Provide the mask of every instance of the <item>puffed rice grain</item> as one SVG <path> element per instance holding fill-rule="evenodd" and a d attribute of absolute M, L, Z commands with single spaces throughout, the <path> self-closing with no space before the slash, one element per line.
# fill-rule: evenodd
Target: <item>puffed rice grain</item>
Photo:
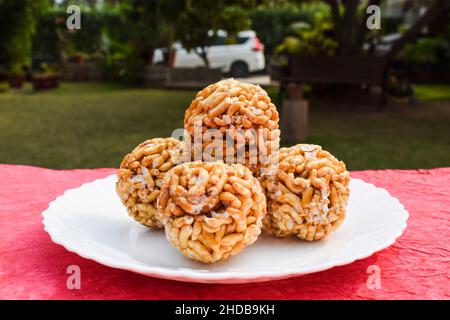
<path fill-rule="evenodd" d="M 261 232 L 262 220 L 266 212 L 266 200 L 259 182 L 252 174 L 249 169 L 239 164 L 230 165 L 218 162 L 191 162 L 178 165 L 170 170 L 165 177 L 158 200 L 158 208 L 161 213 L 161 219 L 164 224 L 167 238 L 172 245 L 188 258 L 206 263 L 210 263 L 227 259 L 230 256 L 236 254 L 255 241 Z"/>
<path fill-rule="evenodd" d="M 263 221 L 264 227 L 270 234 L 281 237 L 295 235 L 301 239 L 312 241 L 321 239 L 337 228 L 344 220 L 346 213 L 346 206 L 349 195 L 349 183 L 350 177 L 344 163 L 317 145 L 300 144 L 289 148 L 282 148 L 276 153 L 272 155 L 271 164 L 264 167 L 260 178 L 261 184 L 267 196 L 268 212 Z"/>
<path fill-rule="evenodd" d="M 155 138 L 146 141 L 140 144 L 130 153 L 125 156 L 121 164 L 117 174 L 118 180 L 116 184 L 116 191 L 122 202 L 126 207 L 129 215 L 142 224 L 154 228 L 162 228 L 163 226 L 159 219 L 159 215 L 156 204 L 163 178 L 168 170 L 178 164 L 182 156 L 182 145 L 180 141 L 173 138 Z"/>

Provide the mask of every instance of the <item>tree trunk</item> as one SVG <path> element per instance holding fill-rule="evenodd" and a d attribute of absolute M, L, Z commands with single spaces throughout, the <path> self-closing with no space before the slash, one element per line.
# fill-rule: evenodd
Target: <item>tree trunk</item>
<path fill-rule="evenodd" d="M 202 47 L 198 49 L 195 49 L 195 53 L 201 58 L 203 62 L 205 67 L 208 68 L 210 67 L 209 58 L 208 60 L 207 52 L 205 47 Z"/>
<path fill-rule="evenodd" d="M 356 50 L 361 51 L 364 44 L 364 42 L 368 29 L 366 25 L 367 20 L 366 11 L 366 10 L 369 6 L 374 5 L 380 6 L 381 1 L 383 0 L 370 0 L 367 5 L 363 11 L 363 15 L 361 19 L 354 46 Z"/>
<path fill-rule="evenodd" d="M 362 45 L 358 42 L 359 37 L 364 37 L 366 31 L 365 20 L 363 16 L 364 24 L 362 29 L 358 29 L 355 27 L 359 25 L 358 10 L 359 0 L 349 0 L 342 3 L 344 10 L 342 15 L 340 11 L 340 1 L 336 0 L 328 0 L 326 1 L 331 8 L 335 33 L 334 37 L 338 45 L 338 51 L 340 55 L 353 54 L 361 51 Z"/>
<path fill-rule="evenodd" d="M 328 0 L 326 1 L 331 8 L 331 10 L 333 18 L 334 30 L 334 36 L 335 40 L 339 43 L 340 36 L 341 32 L 341 19 L 339 9 L 339 5 L 337 1 L 338 0 Z"/>
<path fill-rule="evenodd" d="M 345 4 L 345 9 L 344 14 L 341 19 L 340 33 L 338 42 L 339 46 L 339 51 L 341 55 L 352 54 L 355 50 L 354 46 L 355 40 L 355 32 L 358 30 L 355 28 L 358 24 L 356 19 L 358 12 L 358 8 L 359 0 L 348 0 Z"/>

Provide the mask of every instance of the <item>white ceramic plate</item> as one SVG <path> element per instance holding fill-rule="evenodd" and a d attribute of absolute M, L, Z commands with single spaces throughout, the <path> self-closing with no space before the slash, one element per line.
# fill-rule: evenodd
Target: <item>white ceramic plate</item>
<path fill-rule="evenodd" d="M 53 242 L 61 245 L 85 258 L 93 260 L 110 267 L 123 269 L 150 276 L 181 281 L 212 283 L 236 283 L 257 282 L 290 277 L 324 270 L 336 266 L 348 264 L 358 259 L 366 258 L 376 252 L 393 244 L 405 229 L 408 213 L 400 202 L 385 190 L 358 179 L 352 179 L 350 185 L 351 190 L 347 218 L 338 230 L 325 239 L 317 242 L 308 242 L 295 239 L 284 239 L 262 236 L 252 245 L 239 254 L 223 262 L 209 265 L 192 261 L 184 257 L 168 243 L 162 230 L 151 230 L 141 225 L 128 216 L 115 191 L 116 176 L 112 176 L 87 183 L 76 189 L 67 190 L 63 195 L 55 199 L 43 213 L 43 223 Z"/>

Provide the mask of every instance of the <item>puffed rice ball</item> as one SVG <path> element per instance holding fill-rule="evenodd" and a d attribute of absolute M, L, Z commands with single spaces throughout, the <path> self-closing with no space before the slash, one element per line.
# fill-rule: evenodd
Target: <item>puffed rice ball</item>
<path fill-rule="evenodd" d="M 295 235 L 301 239 L 312 241 L 321 239 L 337 228 L 344 220 L 346 213 L 346 206 L 349 195 L 349 183 L 350 177 L 344 163 L 317 145 L 299 144 L 289 148 L 281 148 L 272 158 L 273 164 L 267 166 L 262 170 L 261 183 L 266 193 L 268 205 L 268 212 L 263 221 L 265 229 L 271 234 L 281 237 Z"/>
<path fill-rule="evenodd" d="M 206 263 L 210 263 L 227 259 L 230 256 L 236 254 L 255 241 L 261 232 L 262 220 L 266 212 L 266 200 L 259 182 L 245 166 L 238 164 L 230 165 L 218 162 L 192 162 L 178 165 L 169 171 L 164 180 L 158 200 L 158 205 L 165 228 L 166 236 L 170 243 L 188 258 Z"/>
<path fill-rule="evenodd" d="M 194 141 L 199 139 L 194 135 L 195 125 L 200 127 L 203 134 L 209 129 L 218 129 L 223 141 L 222 159 L 213 158 L 217 161 L 223 161 L 227 163 L 237 163 L 245 165 L 255 174 L 259 174 L 260 164 L 265 161 L 274 151 L 278 150 L 280 138 L 279 121 L 279 115 L 275 106 L 266 92 L 260 86 L 242 82 L 231 78 L 210 85 L 198 92 L 196 96 L 185 113 L 184 126 L 189 135 L 192 147 L 194 151 Z M 200 150 L 199 155 L 207 148 L 213 146 L 215 143 L 203 140 L 196 149 Z M 233 145 L 227 144 L 227 135 L 230 141 L 234 141 Z M 203 158 L 196 157 L 192 160 L 199 160 L 208 161 Z M 216 157 L 215 149 L 211 154 Z M 226 153 L 229 158 L 225 160 Z"/>
<path fill-rule="evenodd" d="M 167 171 L 179 163 L 181 158 L 182 144 L 179 140 L 172 138 L 155 138 L 146 141 L 140 144 L 130 153 L 125 156 L 121 164 L 117 174 L 118 180 L 116 184 L 116 191 L 122 202 L 126 207 L 129 215 L 142 224 L 154 228 L 162 228 L 163 224 L 160 222 L 159 215 L 156 204 L 163 178 Z"/>

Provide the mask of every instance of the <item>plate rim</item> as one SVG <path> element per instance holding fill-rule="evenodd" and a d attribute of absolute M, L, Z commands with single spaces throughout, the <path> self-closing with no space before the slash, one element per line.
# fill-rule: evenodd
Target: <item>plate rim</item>
<path fill-rule="evenodd" d="M 104 254 L 97 251 L 93 254 L 89 254 L 82 246 L 67 241 L 51 228 L 50 216 L 52 212 L 52 207 L 59 201 L 70 193 L 87 186 L 102 181 L 115 178 L 116 174 L 112 174 L 105 177 L 86 182 L 77 187 L 67 189 L 52 201 L 50 201 L 48 207 L 41 213 L 44 230 L 50 237 L 53 243 L 63 246 L 67 251 L 75 253 L 81 257 L 115 269 L 125 270 L 144 275 L 158 278 L 186 282 L 209 283 L 237 283 L 260 282 L 289 278 L 323 271 L 339 266 L 350 264 L 358 260 L 364 259 L 392 245 L 403 233 L 407 227 L 407 221 L 409 218 L 409 213 L 399 199 L 391 195 L 386 189 L 382 188 L 358 178 L 351 178 L 351 180 L 361 182 L 370 188 L 384 191 L 388 197 L 395 201 L 399 207 L 397 211 L 402 212 L 401 220 L 401 226 L 389 238 L 384 241 L 377 241 L 377 245 L 361 254 L 357 254 L 347 259 L 343 258 L 320 264 L 306 270 L 300 270 L 297 268 L 285 268 L 281 270 L 261 271 L 251 273 L 238 271 L 202 272 L 192 269 L 169 269 L 162 267 L 134 264 L 131 265 L 126 262 L 120 262 L 111 258 Z"/>

